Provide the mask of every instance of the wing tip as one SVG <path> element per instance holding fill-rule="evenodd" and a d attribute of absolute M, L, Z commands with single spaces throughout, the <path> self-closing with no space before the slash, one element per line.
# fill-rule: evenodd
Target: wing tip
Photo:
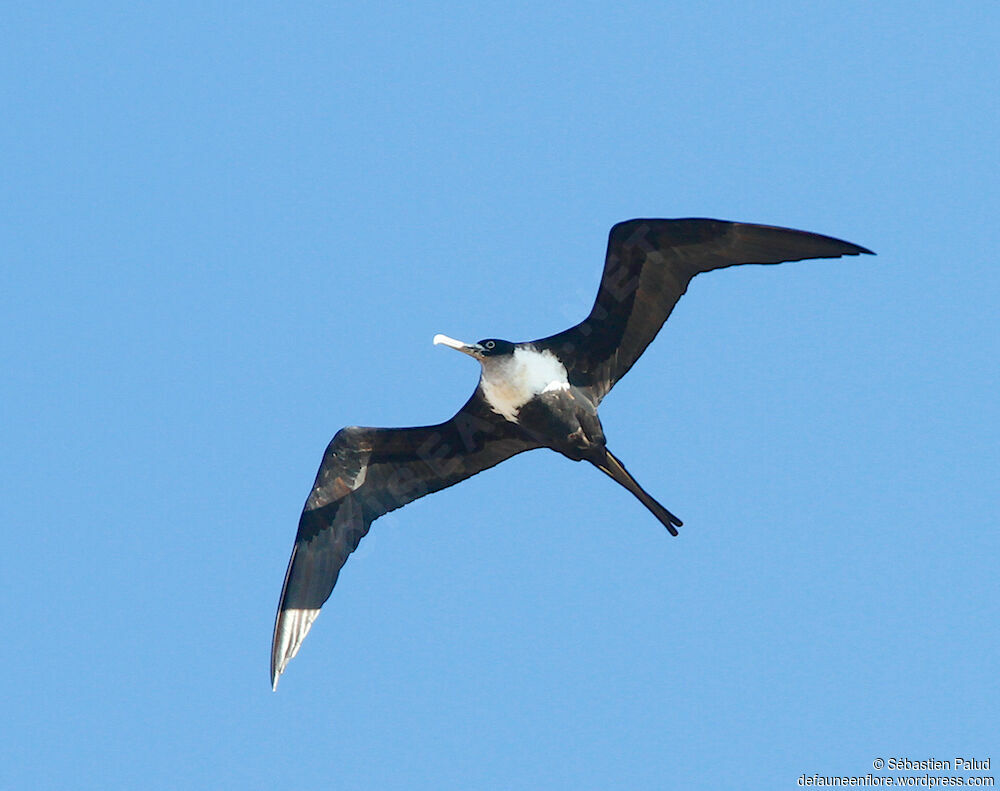
<path fill-rule="evenodd" d="M 841 239 L 822 234 L 818 234 L 807 232 L 800 233 L 810 233 L 810 235 L 835 243 L 841 248 L 836 255 L 876 255 L 875 252 L 863 246 Z"/>
<path fill-rule="evenodd" d="M 809 257 L 839 257 L 845 255 L 877 255 L 873 250 L 832 236 L 775 225 L 761 224 L 702 217 L 660 218 L 637 217 L 616 223 L 611 230 L 612 237 L 636 226 L 667 223 L 679 229 L 689 227 L 692 233 L 704 233 L 708 232 L 721 233 L 728 229 L 741 227 L 784 232 L 791 232 L 835 243 L 842 249 L 823 255 L 817 255 Z"/>
<path fill-rule="evenodd" d="M 278 639 L 276 634 L 272 647 L 270 670 L 270 676 L 272 692 L 276 692 L 279 680 L 287 665 L 289 657 L 283 656 L 279 661 L 278 654 Z"/>
<path fill-rule="evenodd" d="M 272 691 L 276 691 L 277 684 L 288 663 L 298 652 L 313 623 L 320 612 L 320 608 L 283 608 L 278 611 L 272 644 L 271 661 L 271 669 Z"/>
<path fill-rule="evenodd" d="M 732 227 L 743 229 L 748 231 L 777 232 L 783 235 L 790 234 L 802 238 L 807 238 L 826 245 L 827 249 L 822 251 L 818 249 L 811 251 L 800 260 L 811 258 L 834 258 L 849 255 L 876 255 L 875 252 L 863 246 L 830 235 L 781 226 L 741 222 L 728 222 Z"/>

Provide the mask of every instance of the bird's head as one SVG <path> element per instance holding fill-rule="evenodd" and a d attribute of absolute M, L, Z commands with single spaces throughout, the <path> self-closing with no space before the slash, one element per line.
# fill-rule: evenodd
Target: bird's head
<path fill-rule="evenodd" d="M 459 351 L 481 361 L 488 358 L 514 354 L 515 344 L 508 341 L 497 339 L 484 339 L 472 344 L 467 344 L 449 337 L 442 334 L 436 334 L 433 339 L 434 345 L 444 345 Z"/>

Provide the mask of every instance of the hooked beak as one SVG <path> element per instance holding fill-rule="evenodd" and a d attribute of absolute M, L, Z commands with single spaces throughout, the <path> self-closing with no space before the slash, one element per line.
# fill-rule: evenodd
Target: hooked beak
<path fill-rule="evenodd" d="M 436 334 L 433 339 L 434 345 L 444 345 L 451 348 L 478 359 L 482 357 L 484 350 L 479 344 L 467 344 L 442 334 Z"/>

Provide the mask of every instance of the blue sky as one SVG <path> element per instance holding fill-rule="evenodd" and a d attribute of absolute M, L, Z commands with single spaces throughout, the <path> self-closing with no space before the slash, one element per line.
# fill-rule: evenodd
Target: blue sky
<path fill-rule="evenodd" d="M 866 775 L 875 757 L 999 757 L 998 748 L 998 307 L 1000 9 L 995 3 L 383 4 L 370 8 L 313 3 L 8 4 L 0 14 L 0 256 L 3 659 L 0 783 L 4 788 L 791 789 L 801 774 Z M 473 361 L 431 345 L 431 336 L 533 338 L 567 327 L 590 309 L 611 224 L 635 216 L 704 216 L 795 226 L 870 246 L 879 256 L 727 270 L 697 278 L 654 345 L 601 408 L 610 444 L 643 485 L 686 522 L 675 540 L 635 501 L 595 471 L 546 452 L 530 453 L 376 522 L 274 695 L 268 685 L 272 619 L 299 513 L 327 441 L 341 425 L 414 425 L 446 419 L 466 399 L 479 375 Z"/>

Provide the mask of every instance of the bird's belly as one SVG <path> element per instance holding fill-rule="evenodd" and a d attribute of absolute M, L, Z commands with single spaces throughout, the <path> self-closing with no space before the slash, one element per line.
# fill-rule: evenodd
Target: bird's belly
<path fill-rule="evenodd" d="M 548 392 L 531 399 L 520 409 L 518 423 L 521 428 L 534 439 L 576 461 L 604 455 L 605 439 L 600 421 L 591 403 L 575 387 L 567 391 Z"/>

